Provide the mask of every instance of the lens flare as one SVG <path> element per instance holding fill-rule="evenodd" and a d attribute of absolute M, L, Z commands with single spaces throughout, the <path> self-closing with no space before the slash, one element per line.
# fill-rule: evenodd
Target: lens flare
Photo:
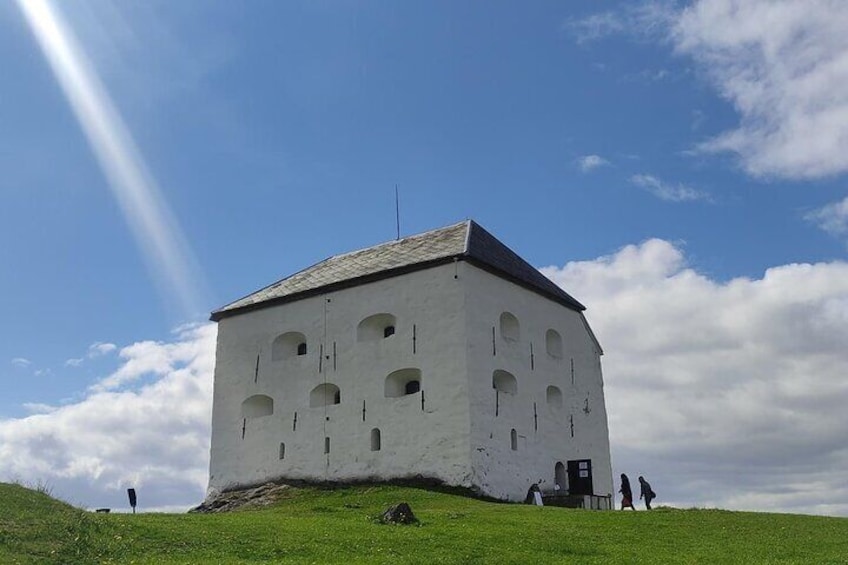
<path fill-rule="evenodd" d="M 169 209 L 119 113 L 71 30 L 47 0 L 17 0 L 18 5 L 43 52 L 86 137 L 144 257 L 152 276 L 169 304 L 176 304 L 183 318 L 192 318 L 200 314 L 205 296 L 205 286 L 190 249 L 175 218 Z"/>

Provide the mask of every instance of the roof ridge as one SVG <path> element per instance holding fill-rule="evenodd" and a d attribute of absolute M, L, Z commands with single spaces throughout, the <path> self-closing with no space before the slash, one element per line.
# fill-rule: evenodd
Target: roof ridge
<path fill-rule="evenodd" d="M 472 230 L 476 224 L 471 218 L 466 220 L 466 230 L 464 246 L 463 250 L 465 255 L 468 255 L 470 252 L 470 244 L 471 234 Z"/>

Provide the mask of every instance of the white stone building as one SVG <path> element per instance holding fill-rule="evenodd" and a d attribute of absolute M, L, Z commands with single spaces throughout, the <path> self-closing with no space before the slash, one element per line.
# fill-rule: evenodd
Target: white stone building
<path fill-rule="evenodd" d="M 219 309 L 210 317 L 218 323 L 209 490 L 226 490 L 270 480 L 351 481 L 424 478 L 473 489 L 482 494 L 502 499 L 523 500 L 530 484 L 539 483 L 542 491 L 587 495 L 605 496 L 613 492 L 607 421 L 600 361 L 602 350 L 582 314 L 584 307 L 473 221 L 466 222 L 330 258 Z"/>

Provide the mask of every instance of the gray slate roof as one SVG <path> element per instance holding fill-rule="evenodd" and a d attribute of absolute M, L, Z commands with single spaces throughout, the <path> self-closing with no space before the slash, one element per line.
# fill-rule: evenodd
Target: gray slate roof
<path fill-rule="evenodd" d="M 331 257 L 214 311 L 210 316 L 213 321 L 251 310 L 374 281 L 458 260 L 464 260 L 533 291 L 577 311 L 582 311 L 586 308 L 475 222 L 468 220 L 460 223 L 360 250 Z"/>

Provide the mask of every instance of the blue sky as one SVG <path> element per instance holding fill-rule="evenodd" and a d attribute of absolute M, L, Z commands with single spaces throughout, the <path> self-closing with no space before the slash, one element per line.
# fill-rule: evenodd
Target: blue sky
<path fill-rule="evenodd" d="M 0 200 L 1 302 L 7 324 L 0 326 L 0 422 L 21 427 L 92 401 L 107 378 L 133 374 L 110 390 L 138 395 L 197 359 L 179 345 L 211 339 L 202 326 L 210 310 L 333 254 L 394 238 L 394 186 L 399 185 L 402 232 L 407 235 L 472 217 L 583 302 L 609 355 L 605 366 L 615 459 L 641 462 L 615 427 L 613 407 L 627 405 L 624 360 L 614 353 L 644 350 L 614 324 L 626 311 L 609 312 L 628 280 L 640 288 L 696 279 L 717 293 L 704 303 L 681 301 L 680 309 L 709 312 L 743 283 L 766 295 L 766 271 L 809 264 L 781 290 L 790 300 L 813 287 L 826 289 L 798 304 L 825 304 L 819 315 L 839 330 L 848 319 L 848 291 L 840 284 L 848 239 L 848 84 L 844 62 L 848 54 L 839 2 L 780 3 L 703 0 L 692 2 L 479 3 L 307 2 L 111 2 L 96 0 L 53 4 L 122 121 L 147 185 L 158 187 L 153 207 L 165 220 L 153 223 L 186 271 L 178 277 L 150 247 L 151 232 L 131 227 L 141 208 L 123 204 L 23 13 L 24 0 L 0 5 Z M 78 474 L 66 488 L 93 505 L 109 498 L 90 475 Z M 765 508 L 764 498 L 711 501 L 731 507 Z M 583 283 L 605 268 L 609 294 Z M 835 378 L 846 370 L 835 344 L 828 362 Z M 848 513 L 848 492 L 840 507 L 802 507 L 809 512 Z M 780 303 L 767 302 L 761 317 L 769 321 Z M 189 298 L 177 296 L 180 284 L 192 289 Z M 164 365 L 139 360 L 148 351 Z M 822 273 L 827 285 L 804 279 Z M 628 257 L 644 266 L 628 272 Z M 738 378 L 751 374 L 740 360 Z M 793 404 L 793 417 L 810 409 Z M 130 480 L 116 471 L 113 484 Z M 4 474 L 26 474 L 25 466 Z"/>

